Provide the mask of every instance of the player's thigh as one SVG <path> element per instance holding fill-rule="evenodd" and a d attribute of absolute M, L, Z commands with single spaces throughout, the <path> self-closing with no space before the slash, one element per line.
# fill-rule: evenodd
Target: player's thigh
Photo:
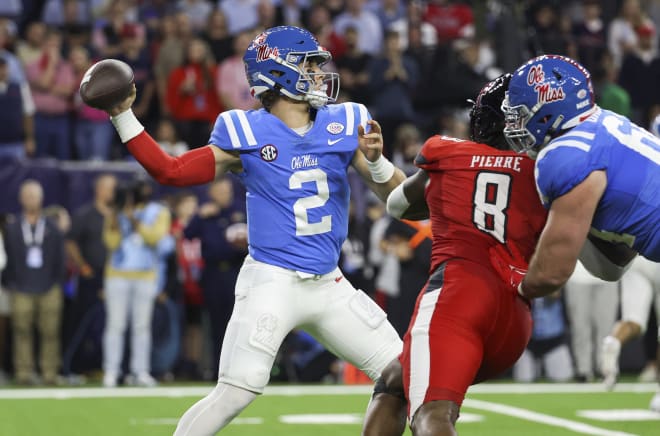
<path fill-rule="evenodd" d="M 375 380 L 392 360 L 397 358 L 402 348 L 402 342 L 396 331 L 387 320 L 385 312 L 367 295 L 362 290 L 356 290 L 346 279 L 338 282 L 341 286 L 333 285 L 329 290 L 329 303 L 321 314 L 316 320 L 301 327 L 306 330 L 337 356 L 351 363 L 363 371 L 371 378 Z"/>
<path fill-rule="evenodd" d="M 219 364 L 219 380 L 260 394 L 268 382 L 274 359 L 284 338 L 300 320 L 294 309 L 297 289 L 290 275 L 277 273 L 274 268 L 261 264 L 247 264 L 242 267 L 238 277 L 235 293 L 235 305 L 224 337 Z"/>

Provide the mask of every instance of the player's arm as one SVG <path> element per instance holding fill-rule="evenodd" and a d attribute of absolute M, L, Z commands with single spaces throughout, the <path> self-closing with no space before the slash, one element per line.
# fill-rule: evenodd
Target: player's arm
<path fill-rule="evenodd" d="M 416 173 L 409 177 L 402 183 L 392 190 L 387 199 L 387 210 L 388 214 L 398 219 L 421 220 L 429 218 L 429 210 L 425 198 L 425 188 L 429 178 L 428 174 L 425 170 L 421 169 Z"/>
<path fill-rule="evenodd" d="M 573 273 L 579 255 L 587 237 L 596 208 L 602 196 L 607 184 L 605 171 L 594 171 L 585 179 L 568 192 L 553 201 L 549 212 L 547 221 L 541 235 L 527 272 L 519 288 L 520 294 L 528 298 L 535 298 L 549 295 L 561 288 Z"/>
<path fill-rule="evenodd" d="M 358 173 L 367 184 L 372 191 L 384 202 L 392 190 L 406 179 L 405 174 L 382 155 L 383 143 L 380 125 L 374 120 L 367 121 L 371 128 L 367 134 L 362 124 L 358 126 L 358 142 L 359 146 L 354 155 L 352 160 L 352 164 Z"/>
<path fill-rule="evenodd" d="M 126 100 L 108 111 L 112 121 L 122 141 L 127 147 L 130 152 L 155 180 L 162 184 L 177 186 L 187 186 L 207 183 L 213 180 L 216 176 L 231 170 L 238 170 L 240 166 L 240 156 L 222 150 L 212 145 L 208 145 L 189 151 L 178 157 L 172 157 L 165 153 L 152 137 L 148 134 L 132 112 L 131 107 L 135 99 L 136 93 L 135 88 Z"/>

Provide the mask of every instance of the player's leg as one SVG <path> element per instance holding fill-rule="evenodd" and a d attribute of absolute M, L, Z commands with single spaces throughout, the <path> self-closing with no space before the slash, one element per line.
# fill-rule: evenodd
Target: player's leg
<path fill-rule="evenodd" d="M 621 320 L 614 325 L 610 335 L 604 338 L 601 347 L 599 357 L 600 370 L 607 388 L 612 389 L 616 383 L 619 371 L 619 358 L 622 345 L 643 333 L 647 325 L 653 292 L 653 287 L 646 275 L 634 265 L 623 277 L 621 281 Z"/>
<path fill-rule="evenodd" d="M 577 278 L 573 278 L 566 284 L 565 289 L 566 312 L 571 326 L 570 336 L 572 349 L 574 354 L 577 375 L 587 381 L 593 378 L 594 374 L 593 356 L 594 354 L 594 346 L 599 346 L 594 341 L 592 318 L 590 313 L 591 305 L 593 302 L 593 283 L 587 283 Z"/>
<path fill-rule="evenodd" d="M 224 339 L 220 357 L 218 385 L 210 393 L 187 410 L 180 420 L 174 436 L 196 436 L 213 435 L 223 428 L 262 392 L 268 381 L 275 356 L 285 336 L 299 321 L 296 305 L 297 295 L 299 291 L 294 273 L 247 258 L 239 274 L 235 290 L 236 299 L 232 315 Z"/>
<path fill-rule="evenodd" d="M 402 348 L 402 342 L 396 331 L 387 320 L 387 315 L 374 301 L 361 290 L 356 290 L 344 277 L 338 269 L 319 280 L 308 282 L 308 304 L 319 304 L 321 309 L 300 326 L 313 336 L 331 352 L 354 365 L 368 375 L 372 380 L 376 380 L 388 364 L 398 357 Z"/>
<path fill-rule="evenodd" d="M 492 330 L 494 315 L 499 309 L 495 294 L 488 289 L 490 280 L 500 280 L 480 265 L 469 262 L 455 260 L 448 262 L 431 275 L 427 289 L 420 295 L 411 325 L 404 339 L 404 348 L 401 358 L 404 385 L 409 404 L 409 414 L 414 435 L 456 435 L 454 427 L 462 401 L 469 386 L 474 382 L 483 360 L 484 340 Z"/>
<path fill-rule="evenodd" d="M 109 277 L 105 283 L 105 296 L 104 301 L 106 313 L 106 318 L 103 339 L 103 368 L 104 374 L 103 383 L 105 387 L 112 387 L 116 386 L 120 371 L 121 362 L 123 357 L 124 345 L 124 335 L 128 324 L 129 306 L 130 280 L 117 277 Z"/>
<path fill-rule="evenodd" d="M 373 394 L 368 406 L 364 421 L 362 433 L 363 436 L 401 436 L 405 429 L 407 414 L 407 404 L 403 387 L 402 370 L 399 360 L 395 358 L 383 371 L 375 385 Z"/>

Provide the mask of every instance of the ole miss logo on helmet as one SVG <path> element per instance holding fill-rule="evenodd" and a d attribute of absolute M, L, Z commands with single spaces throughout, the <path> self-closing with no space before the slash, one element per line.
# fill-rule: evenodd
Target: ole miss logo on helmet
<path fill-rule="evenodd" d="M 530 68 L 527 78 L 527 84 L 531 86 L 534 85 L 534 89 L 537 94 L 537 103 L 543 104 L 558 101 L 565 100 L 564 88 L 560 86 L 555 88 L 551 87 L 549 83 L 543 83 L 545 79 L 545 74 L 541 65 L 536 65 Z"/>

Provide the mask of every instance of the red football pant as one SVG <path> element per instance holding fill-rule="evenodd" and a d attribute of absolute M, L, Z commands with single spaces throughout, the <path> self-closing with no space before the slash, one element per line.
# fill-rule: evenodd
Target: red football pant
<path fill-rule="evenodd" d="M 449 400 L 461 405 L 468 388 L 472 384 L 494 377 L 512 366 L 523 352 L 531 336 L 532 326 L 531 312 L 526 302 L 503 283 L 495 271 L 489 267 L 459 258 L 444 263 L 444 278 L 436 271 L 418 297 L 412 320 L 404 339 L 404 347 L 400 359 L 403 369 L 403 379 L 411 419 L 422 404 L 436 400 Z"/>

